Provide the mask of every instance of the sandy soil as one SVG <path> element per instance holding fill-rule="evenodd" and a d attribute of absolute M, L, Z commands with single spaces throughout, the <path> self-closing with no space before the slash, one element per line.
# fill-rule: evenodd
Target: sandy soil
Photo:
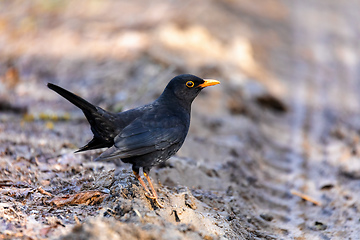
<path fill-rule="evenodd" d="M 360 62 L 358 1 L 281 1 L 277 0 L 255 1 L 110 1 L 55 1 L 33 0 L 25 3 L 21 1 L 1 1 L 0 6 L 0 189 L 0 239 L 357 239 L 359 235 L 360 169 L 359 155 L 360 123 L 359 118 Z M 191 129 L 182 150 L 163 165 L 153 168 L 151 174 L 164 208 L 160 209 L 144 196 L 144 190 L 132 174 L 131 166 L 120 162 L 111 163 L 93 162 L 102 150 L 76 154 L 72 153 L 91 139 L 91 132 L 82 112 L 45 87 L 47 82 L 56 83 L 111 111 L 120 111 L 150 102 L 158 96 L 171 78 L 179 73 L 192 73 L 201 77 L 219 79 L 222 84 L 203 91 L 193 104 Z"/>

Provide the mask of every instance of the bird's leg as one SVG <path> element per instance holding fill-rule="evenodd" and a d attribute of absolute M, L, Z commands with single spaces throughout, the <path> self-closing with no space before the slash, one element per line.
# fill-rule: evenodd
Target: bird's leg
<path fill-rule="evenodd" d="M 163 208 L 163 205 L 158 201 L 158 197 L 156 192 L 154 188 L 152 183 L 148 174 L 149 173 L 149 169 L 143 168 L 144 175 L 146 178 L 150 186 L 152 193 L 152 197 L 149 198 L 154 199 L 156 204 L 161 208 Z"/>
<path fill-rule="evenodd" d="M 152 195 L 151 194 L 151 193 L 146 185 L 139 174 L 139 169 L 134 169 L 134 166 L 133 168 L 133 173 L 138 180 L 141 184 L 147 193 L 148 194 Z"/>

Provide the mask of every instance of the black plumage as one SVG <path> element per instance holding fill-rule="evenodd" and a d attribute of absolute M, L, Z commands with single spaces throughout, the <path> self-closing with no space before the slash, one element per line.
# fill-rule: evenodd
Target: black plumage
<path fill-rule="evenodd" d="M 99 107 L 95 106 L 78 96 L 54 84 L 48 83 L 48 87 L 62 96 L 81 109 L 89 122 L 94 135 L 92 140 L 86 145 L 78 150 L 77 152 L 100 148 L 108 147 L 108 149 L 95 160 L 106 160 L 121 159 L 123 162 L 132 164 L 134 173 L 147 192 L 147 196 L 155 200 L 158 205 L 161 206 L 157 199 L 157 195 L 148 176 L 151 167 L 167 160 L 179 150 L 183 143 L 188 132 L 190 121 L 191 104 L 201 90 L 205 87 L 220 83 L 218 80 L 202 79 L 191 74 L 178 75 L 170 81 L 163 92 L 160 97 L 153 102 L 143 106 L 119 113 L 110 113 Z M 143 168 L 143 172 L 149 183 L 152 193 L 148 189 L 139 174 L 139 168 Z"/>

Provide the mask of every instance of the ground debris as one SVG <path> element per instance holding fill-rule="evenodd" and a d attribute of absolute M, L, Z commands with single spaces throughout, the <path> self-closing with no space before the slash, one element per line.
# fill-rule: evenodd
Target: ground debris
<path fill-rule="evenodd" d="M 198 209 L 197 208 L 194 197 L 190 194 L 186 193 L 184 195 L 185 201 L 185 205 L 190 208 L 194 210 Z"/>
<path fill-rule="evenodd" d="M 284 113 L 288 111 L 288 108 L 284 102 L 272 95 L 268 94 L 266 95 L 259 96 L 256 98 L 256 102 L 261 106 L 268 109 L 278 113 Z"/>
<path fill-rule="evenodd" d="M 52 194 L 46 191 L 41 187 L 38 187 L 37 189 L 41 194 L 46 195 L 50 197 L 52 197 Z"/>
<path fill-rule="evenodd" d="M 51 205 L 55 205 L 58 207 L 68 205 L 73 205 L 80 204 L 91 205 L 100 204 L 105 198 L 109 196 L 110 195 L 99 191 L 86 191 L 88 192 L 84 192 L 62 196 L 57 196 L 46 202 Z"/>
<path fill-rule="evenodd" d="M 19 181 L 17 182 L 11 181 L 13 180 L 3 179 L 5 180 L 0 180 L 0 187 L 11 187 L 9 186 L 21 188 L 22 187 L 30 187 L 30 185 L 28 183 Z"/>
<path fill-rule="evenodd" d="M 306 201 L 308 201 L 318 206 L 322 206 L 322 203 L 316 200 L 315 200 L 311 197 L 307 195 L 302 193 L 295 190 L 291 190 L 291 194 L 299 197 Z"/>
<path fill-rule="evenodd" d="M 271 215 L 266 213 L 262 213 L 261 215 L 260 213 L 260 217 L 265 220 L 268 221 L 272 221 L 274 217 Z"/>
<path fill-rule="evenodd" d="M 35 191 L 33 188 L 6 188 L 4 189 L 0 189 L 0 193 L 4 195 L 5 195 L 18 199 L 22 199 L 27 198 L 29 194 Z"/>
<path fill-rule="evenodd" d="M 314 226 L 313 225 L 314 230 L 322 231 L 327 229 L 327 225 L 321 222 L 317 221 L 315 221 Z"/>
<path fill-rule="evenodd" d="M 6 102 L 8 101 L 2 100 L 0 98 L 0 112 L 11 112 L 21 114 L 23 114 L 27 112 L 27 108 L 22 106 L 15 106 L 10 103 Z"/>

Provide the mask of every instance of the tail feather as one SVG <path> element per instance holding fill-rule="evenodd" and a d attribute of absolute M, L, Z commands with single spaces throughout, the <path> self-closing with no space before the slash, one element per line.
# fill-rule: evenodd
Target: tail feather
<path fill-rule="evenodd" d="M 76 151 L 74 152 L 76 153 L 89 150 L 102 148 L 106 147 L 110 147 L 110 145 L 106 142 L 102 141 L 102 140 L 96 137 L 92 137 L 94 138 L 87 144 Z"/>
<path fill-rule="evenodd" d="M 47 86 L 81 109 L 91 126 L 91 129 L 94 135 L 93 139 L 86 145 L 82 147 L 75 152 L 80 152 L 88 150 L 95 149 L 112 146 L 114 144 L 113 140 L 117 133 L 117 129 L 115 123 L 116 119 L 111 113 L 107 112 L 99 107 L 97 107 L 80 97 L 58 86 L 48 82 Z"/>
<path fill-rule="evenodd" d="M 65 98 L 76 106 L 83 110 L 94 111 L 98 110 L 96 108 L 96 107 L 84 99 L 62 88 L 58 86 L 51 83 L 48 83 L 47 86 L 54 91 Z"/>

